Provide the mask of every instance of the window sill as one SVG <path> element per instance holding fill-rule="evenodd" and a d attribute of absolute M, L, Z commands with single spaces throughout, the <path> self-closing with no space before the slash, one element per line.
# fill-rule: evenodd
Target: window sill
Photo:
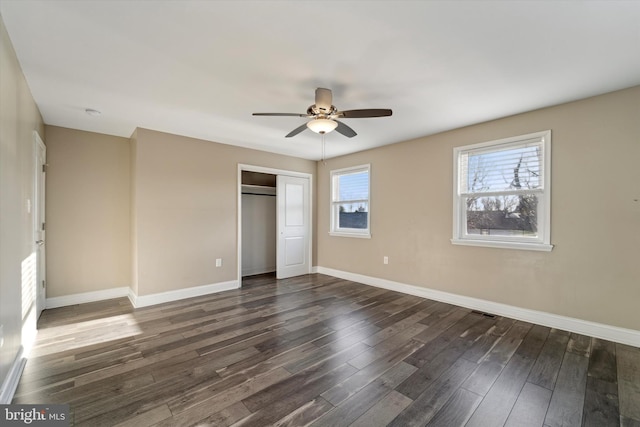
<path fill-rule="evenodd" d="M 339 232 L 335 232 L 333 231 L 328 233 L 330 236 L 341 237 L 348 237 L 359 238 L 370 239 L 372 234 L 368 233 L 357 233 Z"/>
<path fill-rule="evenodd" d="M 553 245 L 549 244 L 537 243 L 515 242 L 495 241 L 463 239 L 451 239 L 451 243 L 455 245 L 473 246 L 480 247 L 511 249 L 538 251 L 549 252 L 553 249 Z"/>

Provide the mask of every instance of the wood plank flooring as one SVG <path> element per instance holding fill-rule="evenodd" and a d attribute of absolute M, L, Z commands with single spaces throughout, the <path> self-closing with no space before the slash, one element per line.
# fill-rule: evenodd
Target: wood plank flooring
<path fill-rule="evenodd" d="M 311 275 L 283 280 L 264 275 L 245 278 L 242 289 L 135 310 L 125 298 L 44 311 L 40 320 L 38 338 L 22 377 L 13 403 L 69 403 L 73 425 L 81 426 L 341 426 L 541 426 L 640 426 L 640 349 L 397 293 L 323 275 Z"/>

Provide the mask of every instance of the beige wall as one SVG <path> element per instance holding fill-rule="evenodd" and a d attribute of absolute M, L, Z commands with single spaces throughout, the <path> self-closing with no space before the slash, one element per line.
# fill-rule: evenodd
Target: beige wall
<path fill-rule="evenodd" d="M 130 195 L 130 154 L 129 139 L 47 125 L 46 132 L 48 153 L 47 194 L 47 298 L 126 286 L 130 286 Z"/>
<path fill-rule="evenodd" d="M 237 164 L 242 163 L 315 174 L 315 162 L 137 128 L 129 139 L 51 126 L 46 126 L 48 148 L 47 215 L 48 240 L 47 245 L 47 298 L 128 286 L 139 296 L 180 289 L 235 280 L 237 275 Z M 223 258 L 223 267 L 215 268 L 215 258 Z"/>
<path fill-rule="evenodd" d="M 640 330 L 640 201 L 640 86 L 630 89 L 384 147 L 329 160 L 326 165 L 318 164 L 318 265 L 326 267 L 566 316 Z M 552 129 L 552 181 L 551 240 L 555 247 L 551 253 L 458 246 L 452 245 L 452 147 L 546 130 Z M 334 169 L 371 162 L 371 240 L 329 236 L 329 170 Z M 390 259 L 389 265 L 383 265 L 382 260 L 385 255 Z"/>
<path fill-rule="evenodd" d="M 3 22 L 0 16 L 0 237 L 0 323 L 4 330 L 4 344 L 0 350 L 0 384 L 4 381 L 9 369 L 19 350 L 22 339 L 22 329 L 35 329 L 34 312 L 23 318 L 22 314 L 21 267 L 22 261 L 30 256 L 34 248 L 33 216 L 27 207 L 33 201 L 34 149 L 32 132 L 36 130 L 44 138 L 43 122 L 22 72 Z"/>
<path fill-rule="evenodd" d="M 138 276 L 132 281 L 137 283 L 137 293 L 141 296 L 155 293 L 224 282 L 237 279 L 237 197 L 238 163 L 315 174 L 316 162 L 153 131 L 138 128 L 135 137 L 136 148 L 133 180 L 135 199 L 134 211 L 137 252 L 134 256 L 138 259 L 133 270 Z M 215 268 L 215 258 L 223 258 L 223 267 Z"/>

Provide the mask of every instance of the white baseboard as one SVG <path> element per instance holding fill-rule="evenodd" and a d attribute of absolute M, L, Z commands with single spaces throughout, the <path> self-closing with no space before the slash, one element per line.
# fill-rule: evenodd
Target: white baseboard
<path fill-rule="evenodd" d="M 127 288 L 128 292 L 128 296 L 132 304 L 136 308 L 145 307 L 163 303 L 215 293 L 240 288 L 238 280 L 211 284 L 176 290 L 153 294 L 140 296 L 136 295 L 131 289 Z"/>
<path fill-rule="evenodd" d="M 46 299 L 46 308 L 48 309 L 79 304 L 106 300 L 115 298 L 128 297 L 133 306 L 138 308 L 194 297 L 240 288 L 238 280 L 224 282 L 159 293 L 149 295 L 137 296 L 130 287 L 122 287 L 90 292 L 74 294 L 65 296 L 49 298 Z"/>
<path fill-rule="evenodd" d="M 640 347 L 640 331 L 612 326 L 584 320 L 509 305 L 450 293 L 363 275 L 322 267 L 318 267 L 316 272 L 373 286 L 468 308 L 554 328 L 564 330 L 633 346 Z"/>
<path fill-rule="evenodd" d="M 73 294 L 64 296 L 48 298 L 46 300 L 46 308 L 48 309 L 79 304 L 99 301 L 128 296 L 130 288 L 128 287 L 120 287 L 116 288 L 113 288 L 97 291 Z"/>
<path fill-rule="evenodd" d="M 311 269 L 311 274 L 315 274 L 320 272 L 317 270 L 321 267 L 316 266 L 313 266 Z"/>
<path fill-rule="evenodd" d="M 25 365 L 27 360 L 23 355 L 23 347 L 21 346 L 18 351 L 18 352 L 0 389 L 0 404 L 10 404 L 13 399 L 16 390 Z"/>

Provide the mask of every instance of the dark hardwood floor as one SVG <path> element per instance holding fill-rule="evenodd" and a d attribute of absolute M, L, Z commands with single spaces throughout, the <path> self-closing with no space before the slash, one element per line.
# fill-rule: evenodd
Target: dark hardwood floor
<path fill-rule="evenodd" d="M 125 298 L 44 311 L 40 320 L 38 337 L 17 390 L 14 403 L 70 403 L 72 424 L 94 426 L 228 426 L 448 426 L 640 426 L 640 349 L 514 320 L 321 275 L 312 275 L 278 281 L 266 274 L 245 279 L 242 289 L 135 310 Z"/>

